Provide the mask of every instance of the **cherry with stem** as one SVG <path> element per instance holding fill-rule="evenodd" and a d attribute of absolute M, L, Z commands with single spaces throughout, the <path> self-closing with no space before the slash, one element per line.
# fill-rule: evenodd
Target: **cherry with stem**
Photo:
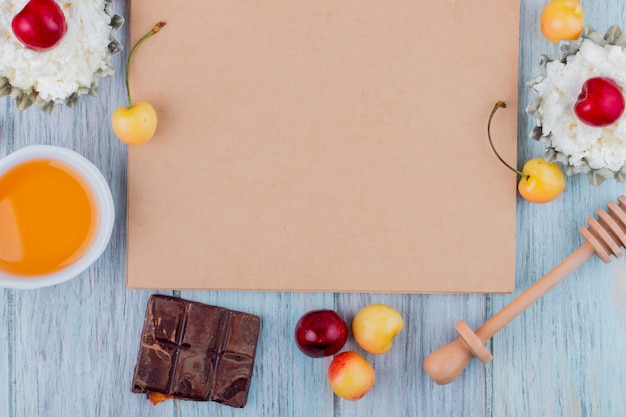
<path fill-rule="evenodd" d="M 133 47 L 128 55 L 125 76 L 125 82 L 127 94 L 127 105 L 116 109 L 112 116 L 112 126 L 115 133 L 122 142 L 131 145 L 141 145 L 146 143 L 151 140 L 156 130 L 157 124 L 157 114 L 153 107 L 150 103 L 143 101 L 133 104 L 130 88 L 129 77 L 129 70 L 132 56 L 138 47 L 149 38 L 160 31 L 166 22 L 158 22 L 152 29 L 138 40 Z"/>
<path fill-rule="evenodd" d="M 491 126 L 492 120 L 496 112 L 500 108 L 506 108 L 506 103 L 503 101 L 497 101 L 490 114 L 487 126 L 487 133 L 490 145 L 497 158 L 509 169 L 521 177 L 518 186 L 518 191 L 523 198 L 531 202 L 538 203 L 545 203 L 551 201 L 560 195 L 563 191 L 565 187 L 565 178 L 561 169 L 555 162 L 548 162 L 541 158 L 534 158 L 527 161 L 521 171 L 508 164 L 500 155 L 497 151 L 493 143 L 491 135 Z"/>

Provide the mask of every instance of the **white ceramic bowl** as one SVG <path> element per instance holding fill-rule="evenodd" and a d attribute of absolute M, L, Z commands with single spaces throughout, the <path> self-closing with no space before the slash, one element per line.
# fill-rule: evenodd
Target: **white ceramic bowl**
<path fill-rule="evenodd" d="M 107 246 L 111 236 L 114 223 L 115 213 L 113 201 L 109 186 L 98 168 L 80 154 L 63 147 L 47 145 L 35 145 L 22 148 L 0 159 L 0 178 L 11 168 L 28 161 L 39 159 L 48 159 L 57 160 L 68 165 L 81 175 L 90 188 L 96 202 L 98 215 L 98 224 L 91 244 L 82 256 L 74 262 L 61 270 L 45 275 L 22 277 L 0 271 L 0 287 L 23 289 L 38 288 L 57 284 L 72 279 L 84 271 L 99 258 Z"/>

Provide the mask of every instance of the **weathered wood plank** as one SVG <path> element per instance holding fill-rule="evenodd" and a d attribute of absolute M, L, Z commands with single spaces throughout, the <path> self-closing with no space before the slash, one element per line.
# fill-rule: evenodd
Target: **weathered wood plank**
<path fill-rule="evenodd" d="M 11 385 L 13 374 L 10 362 L 13 341 L 12 336 L 12 306 L 10 302 L 11 290 L 0 289 L 0 381 L 0 415 L 11 417 L 11 412 L 13 399 L 11 393 Z"/>
<path fill-rule="evenodd" d="M 0 342 L 0 382 L 0 415 L 12 417 L 12 412 L 13 402 L 12 391 L 13 375 L 10 358 L 13 353 L 13 307 L 12 303 L 13 291 L 5 289 L 0 289 Z M 13 150 L 13 120 L 14 104 L 7 99 L 0 99 L 0 157 L 5 156 Z"/>
<path fill-rule="evenodd" d="M 530 415 L 597 416 L 622 415 L 624 408 L 626 362 L 619 360 L 626 344 L 626 300 L 624 296 L 624 263 L 620 260 L 605 266 L 597 257 L 589 261 L 493 338 L 493 416 L 525 417 Z M 578 230 L 595 211 L 624 192 L 625 187 L 612 181 L 593 188 L 584 176 L 568 177 L 566 191 L 559 199 L 545 206 L 536 206 L 520 200 L 518 205 L 517 252 L 517 290 L 513 295 L 493 296 L 491 307 L 494 313 L 555 266 L 583 242 Z M 539 75 L 539 55 L 557 53 L 558 47 L 544 40 L 538 28 L 539 17 L 545 2 L 522 0 L 521 28 L 527 28 L 521 31 L 520 83 Z M 612 24 L 624 25 L 624 3 L 616 1 L 583 2 L 586 23 L 603 32 Z M 522 111 L 531 99 L 531 92 L 521 83 L 520 99 L 519 162 L 542 154 L 543 146 L 529 141 L 528 136 L 534 122 Z"/>

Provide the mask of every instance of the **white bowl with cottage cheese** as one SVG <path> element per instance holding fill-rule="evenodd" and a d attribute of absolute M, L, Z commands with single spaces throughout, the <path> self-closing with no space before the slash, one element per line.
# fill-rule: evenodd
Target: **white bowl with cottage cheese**
<path fill-rule="evenodd" d="M 586 26 L 579 41 L 562 43 L 561 48 L 561 55 L 553 57 L 543 56 L 541 61 L 542 75 L 532 80 L 528 83 L 534 94 L 534 99 L 527 109 L 528 113 L 534 117 L 536 124 L 531 136 L 547 145 L 546 159 L 561 162 L 569 175 L 581 173 L 586 173 L 593 185 L 598 185 L 606 179 L 613 178 L 620 182 L 626 180 L 626 115 L 622 115 L 615 123 L 605 127 L 594 127 L 581 122 L 574 112 L 574 106 L 584 82 L 589 78 L 601 76 L 613 79 L 626 92 L 626 46 L 620 38 L 623 32 L 616 25 L 603 35 Z"/>
<path fill-rule="evenodd" d="M 124 20 L 110 11 L 111 0 L 56 0 L 66 18 L 67 32 L 56 46 L 49 50 L 41 52 L 26 48 L 15 36 L 11 27 L 12 18 L 27 4 L 28 0 L 1 0 L 0 5 L 0 96 L 9 95 L 15 98 L 18 109 L 25 109 L 34 103 L 40 106 L 44 111 L 49 112 L 55 104 L 64 103 L 72 108 L 78 96 L 85 94 L 97 95 L 98 82 L 100 78 L 112 75 L 114 70 L 110 63 L 111 55 L 121 50 L 121 46 L 114 37 L 114 33 Z"/>

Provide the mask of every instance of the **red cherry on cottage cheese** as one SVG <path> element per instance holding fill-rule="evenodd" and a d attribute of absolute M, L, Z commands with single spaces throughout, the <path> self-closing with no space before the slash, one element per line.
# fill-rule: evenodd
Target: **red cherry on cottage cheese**
<path fill-rule="evenodd" d="M 580 94 L 574 106 L 574 110 L 577 117 L 585 124 L 596 127 L 601 127 L 609 125 L 615 122 L 623 114 L 625 106 L 624 98 L 621 87 L 614 80 L 604 77 L 594 77 L 585 81 Z"/>
<path fill-rule="evenodd" d="M 30 0 L 25 6 L 12 20 L 12 29 L 17 39 L 27 47 L 34 50 L 41 51 L 49 50 L 58 44 L 67 31 L 67 25 L 65 17 L 59 5 L 53 0 Z"/>

